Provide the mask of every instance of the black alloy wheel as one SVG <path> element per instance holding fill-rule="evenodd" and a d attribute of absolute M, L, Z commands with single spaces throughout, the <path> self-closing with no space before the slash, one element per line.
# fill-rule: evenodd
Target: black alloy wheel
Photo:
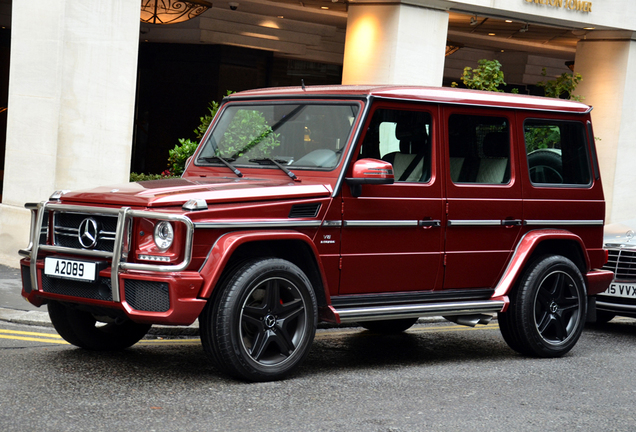
<path fill-rule="evenodd" d="M 584 327 L 587 307 L 585 284 L 579 270 L 573 262 L 562 256 L 553 255 L 543 257 L 533 262 L 522 276 L 516 288 L 511 294 L 511 302 L 507 311 L 499 314 L 499 323 L 503 337 L 511 348 L 523 354 L 541 357 L 556 357 L 564 355 L 571 350 L 578 340 Z"/>
<path fill-rule="evenodd" d="M 249 262 L 237 269 L 224 285 L 216 289 L 223 289 L 216 300 L 209 302 L 201 317 L 201 337 L 204 348 L 221 370 L 233 376 L 250 381 L 270 381 L 284 378 L 296 369 L 307 355 L 315 334 L 317 323 L 317 308 L 315 295 L 308 279 L 298 267 L 288 261 L 270 258 Z"/>

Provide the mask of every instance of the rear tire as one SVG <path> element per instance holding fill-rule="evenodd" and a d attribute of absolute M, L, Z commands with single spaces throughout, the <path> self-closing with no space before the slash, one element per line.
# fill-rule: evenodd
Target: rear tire
<path fill-rule="evenodd" d="M 294 371 L 307 356 L 314 337 L 317 325 L 317 301 L 309 279 L 296 265 L 281 259 L 260 259 L 243 264 L 217 289 L 221 290 L 213 301 L 208 302 L 200 318 L 201 338 L 204 349 L 220 370 L 238 378 L 250 381 L 269 381 L 283 379 Z"/>
<path fill-rule="evenodd" d="M 97 319 L 92 314 L 61 303 L 52 301 L 47 304 L 50 319 L 55 329 L 65 340 L 71 344 L 85 349 L 97 351 L 118 351 L 132 346 L 144 337 L 152 325 L 136 323 L 128 320 L 119 323 L 115 320 L 104 322 Z"/>
<path fill-rule="evenodd" d="M 564 355 L 572 349 L 581 335 L 585 322 L 587 304 L 584 280 L 575 264 L 565 257 L 556 255 L 539 258 L 526 269 L 511 297 L 511 302 L 507 311 L 497 314 L 502 335 L 512 349 L 523 354 L 540 357 L 556 357 Z"/>
<path fill-rule="evenodd" d="M 408 318 L 404 319 L 394 319 L 390 320 L 374 321 L 360 322 L 359 325 L 368 330 L 373 332 L 387 334 L 394 334 L 403 332 L 413 326 L 417 322 L 418 318 Z"/>

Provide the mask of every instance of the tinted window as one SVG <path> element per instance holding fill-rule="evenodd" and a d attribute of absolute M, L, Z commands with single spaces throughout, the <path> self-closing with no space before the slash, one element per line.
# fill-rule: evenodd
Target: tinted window
<path fill-rule="evenodd" d="M 395 181 L 428 182 L 431 177 L 431 146 L 430 142 L 432 119 L 428 112 L 385 109 L 377 109 L 374 114 L 368 129 L 361 149 L 360 158 L 372 158 L 381 159 L 389 162 L 393 165 Z"/>
<path fill-rule="evenodd" d="M 524 124 L 524 131 L 526 150 L 530 177 L 532 184 L 553 184 L 586 185 L 590 184 L 591 179 L 584 124 L 579 122 L 535 120 L 526 120 Z"/>
<path fill-rule="evenodd" d="M 449 165 L 451 180 L 455 183 L 505 184 L 510 181 L 510 149 L 509 126 L 507 119 L 499 117 L 468 115 L 456 115 L 449 116 Z"/>

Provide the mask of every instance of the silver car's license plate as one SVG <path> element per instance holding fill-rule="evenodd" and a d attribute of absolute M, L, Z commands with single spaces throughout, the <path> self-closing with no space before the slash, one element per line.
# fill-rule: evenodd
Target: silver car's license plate
<path fill-rule="evenodd" d="M 47 257 L 45 260 L 44 274 L 51 277 L 63 278 L 77 280 L 92 282 L 96 281 L 96 263 L 92 262 L 80 261 L 66 259 Z"/>
<path fill-rule="evenodd" d="M 599 294 L 610 296 L 628 298 L 636 298 L 636 284 L 630 283 L 620 283 L 612 282 L 607 290 Z"/>

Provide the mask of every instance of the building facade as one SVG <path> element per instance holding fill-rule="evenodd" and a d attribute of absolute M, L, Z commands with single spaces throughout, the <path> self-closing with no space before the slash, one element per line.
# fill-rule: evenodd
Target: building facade
<path fill-rule="evenodd" d="M 0 142 L 2 169 L 2 202 L 0 206 L 0 263 L 17 266 L 17 250 L 27 245 L 30 216 L 23 203 L 46 200 L 54 190 L 77 189 L 126 182 L 131 169 L 160 152 L 181 130 L 151 135 L 160 125 L 185 123 L 181 114 L 193 106 L 201 116 L 207 101 L 217 99 L 226 91 L 259 86 L 332 83 L 446 85 L 459 80 L 464 66 L 475 66 L 479 58 L 497 59 L 502 63 L 508 86 L 533 95 L 538 82 L 561 74 L 570 66 L 584 78 L 576 90 L 593 109 L 594 124 L 607 204 L 607 221 L 630 219 L 636 214 L 636 200 L 630 186 L 636 182 L 636 170 L 631 169 L 632 154 L 636 155 L 636 126 L 631 109 L 636 83 L 628 78 L 636 73 L 636 22 L 636 2 L 625 0 L 362 0 L 310 0 L 303 2 L 280 0 L 250 0 L 230 3 L 221 1 L 198 17 L 182 23 L 164 26 L 140 23 L 139 1 L 123 0 L 0 0 L 0 136 L 6 123 L 6 139 Z M 183 126 L 189 132 L 197 124 Z"/>

